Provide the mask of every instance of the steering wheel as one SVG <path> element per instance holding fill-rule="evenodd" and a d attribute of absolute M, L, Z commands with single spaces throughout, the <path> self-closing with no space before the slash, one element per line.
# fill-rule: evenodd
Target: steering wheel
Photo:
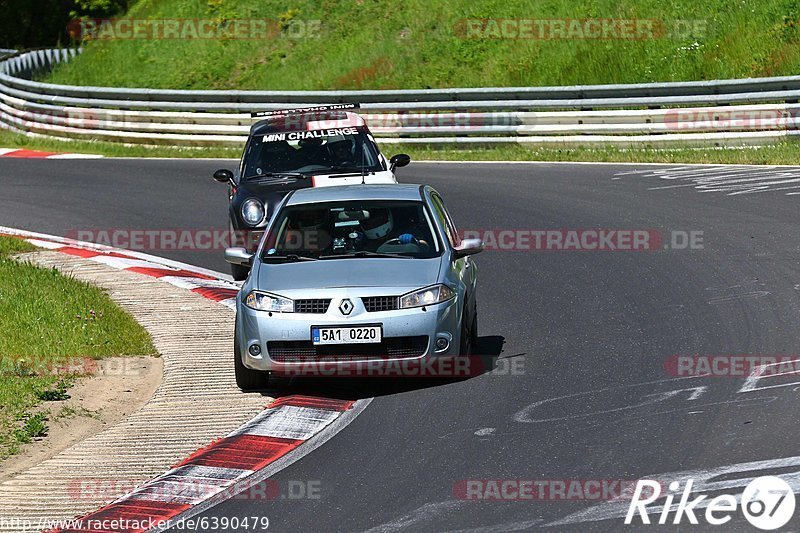
<path fill-rule="evenodd" d="M 383 243 L 378 249 L 378 251 L 391 251 L 391 247 L 402 246 L 406 246 L 410 245 L 417 249 L 418 252 L 425 252 L 430 248 L 426 241 L 417 239 L 414 235 L 406 233 L 398 237 L 390 239 Z"/>
<path fill-rule="evenodd" d="M 400 237 L 389 239 L 380 246 L 391 245 L 389 246 L 398 245 L 412 244 L 421 245 L 420 241 L 414 236 L 410 236 L 411 238 L 407 240 Z"/>

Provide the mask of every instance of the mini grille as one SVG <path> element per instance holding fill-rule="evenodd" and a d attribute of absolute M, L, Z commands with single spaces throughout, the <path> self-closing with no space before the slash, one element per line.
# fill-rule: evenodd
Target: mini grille
<path fill-rule="evenodd" d="M 377 296 L 373 297 L 365 297 L 361 299 L 367 312 L 372 312 L 389 311 L 398 309 L 398 297 L 394 296 Z"/>
<path fill-rule="evenodd" d="M 295 307 L 294 309 L 296 313 L 313 313 L 318 314 L 325 313 L 330 305 L 331 299 L 302 299 L 298 300 L 295 300 Z"/>

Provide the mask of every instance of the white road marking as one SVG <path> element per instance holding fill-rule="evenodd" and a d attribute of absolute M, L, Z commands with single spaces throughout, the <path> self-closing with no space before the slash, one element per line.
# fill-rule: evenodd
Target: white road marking
<path fill-rule="evenodd" d="M 786 195 L 800 194 L 800 167 L 763 166 L 759 167 L 740 165 L 726 165 L 717 167 L 678 166 L 666 168 L 635 170 L 616 173 L 613 179 L 620 179 L 627 176 L 636 176 L 646 178 L 656 178 L 673 182 L 668 185 L 653 185 L 649 190 L 659 190 L 686 187 L 692 187 L 701 192 L 719 192 L 731 195 L 785 191 Z"/>
<path fill-rule="evenodd" d="M 682 482 L 689 479 L 694 480 L 692 494 L 710 493 L 720 491 L 730 491 L 730 489 L 743 489 L 754 479 L 763 475 L 774 475 L 786 481 L 795 493 L 800 493 L 800 456 L 735 464 L 710 469 L 673 472 L 640 476 L 639 479 L 651 479 L 659 482 L 663 486 L 667 486 L 674 481 Z M 562 519 L 548 523 L 547 527 L 625 518 L 630 502 L 629 497 L 625 495 L 619 498 L 598 504 L 586 509 L 569 515 Z M 711 500 L 707 499 L 698 504 L 695 508 L 699 509 L 707 507 Z M 656 514 L 662 511 L 663 505 L 652 506 L 651 514 Z M 741 493 L 735 496 L 739 502 Z M 671 509 L 677 508 L 677 503 L 672 505 Z M 778 468 L 783 472 L 777 474 Z"/>
<path fill-rule="evenodd" d="M 707 303 L 712 305 L 734 301 L 749 299 L 758 299 L 770 295 L 771 293 L 767 291 L 756 291 L 737 295 L 716 297 L 708 300 Z"/>
<path fill-rule="evenodd" d="M 48 156 L 45 158 L 50 159 L 100 159 L 105 157 L 103 155 L 93 154 L 86 154 L 66 153 Z"/>
<path fill-rule="evenodd" d="M 800 383 L 800 374 L 794 371 L 784 372 L 776 372 L 765 375 L 766 368 L 790 365 L 794 364 L 796 366 L 800 363 L 800 359 L 790 361 L 783 361 L 774 363 L 759 365 L 752 371 L 741 388 L 737 393 L 744 393 L 757 391 L 796 386 Z M 789 383 L 784 383 L 776 385 L 758 386 L 759 381 L 782 376 L 797 376 L 797 380 Z"/>
<path fill-rule="evenodd" d="M 533 412 L 543 405 L 566 399 L 584 397 L 594 394 L 646 386 L 651 387 L 658 384 L 685 379 L 696 379 L 703 376 L 691 376 L 691 377 L 667 379 L 618 387 L 610 387 L 570 394 L 538 401 L 531 404 L 516 413 L 513 418 L 516 422 L 525 423 L 540 423 L 571 420 L 585 418 L 593 418 L 598 415 L 615 413 L 623 411 L 627 411 L 661 402 L 677 396 L 681 393 L 692 392 L 687 396 L 687 400 L 695 400 L 707 390 L 706 386 L 678 389 L 657 393 L 643 395 L 640 400 L 636 403 L 615 408 L 549 418 L 533 418 Z"/>
<path fill-rule="evenodd" d="M 389 522 L 368 529 L 363 533 L 386 533 L 403 531 L 407 530 L 410 526 L 418 525 L 447 512 L 452 512 L 471 502 L 452 500 L 448 501 L 434 502 L 428 503 L 404 515 Z M 425 530 L 425 528 L 415 528 L 421 530 Z"/>

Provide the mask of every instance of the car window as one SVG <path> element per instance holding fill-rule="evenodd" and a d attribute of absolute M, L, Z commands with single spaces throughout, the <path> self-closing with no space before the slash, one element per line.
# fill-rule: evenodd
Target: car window
<path fill-rule="evenodd" d="M 424 203 L 419 201 L 377 201 L 365 200 L 288 206 L 277 213 L 263 249 L 262 260 L 269 261 L 273 258 L 284 261 L 287 256 L 300 256 L 318 259 L 367 256 L 376 254 L 393 255 L 415 258 L 431 258 L 441 256 L 442 249 L 429 221 Z"/>
<path fill-rule="evenodd" d="M 249 177 L 272 173 L 290 172 L 309 173 L 345 173 L 359 172 L 362 167 L 369 171 L 384 171 L 376 146 L 363 129 L 357 128 L 341 128 L 339 133 L 331 135 L 309 135 L 317 133 L 308 131 L 273 133 L 253 136 L 248 143 L 243 159 L 243 175 L 245 179 Z"/>
<path fill-rule="evenodd" d="M 456 228 L 440 196 L 434 192 L 431 195 L 432 204 L 436 215 L 442 225 L 445 229 L 448 239 L 452 247 L 457 247 L 462 242 Z"/>

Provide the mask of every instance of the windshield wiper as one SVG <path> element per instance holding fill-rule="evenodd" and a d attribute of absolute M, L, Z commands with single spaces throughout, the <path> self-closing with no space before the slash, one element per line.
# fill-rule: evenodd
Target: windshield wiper
<path fill-rule="evenodd" d="M 284 260 L 289 262 L 308 261 L 317 261 L 318 258 L 293 254 L 278 255 L 276 254 L 268 254 L 262 257 L 262 261 L 273 259 Z"/>
<path fill-rule="evenodd" d="M 267 172 L 265 173 L 257 174 L 246 177 L 245 179 L 248 180 L 264 178 L 271 178 L 275 177 L 280 178 L 292 178 L 307 179 L 308 175 L 298 172 Z"/>
<path fill-rule="evenodd" d="M 320 256 L 319 259 L 329 259 L 352 258 L 397 258 L 410 259 L 414 257 L 397 253 L 379 252 L 365 251 L 359 251 L 342 254 Z"/>

